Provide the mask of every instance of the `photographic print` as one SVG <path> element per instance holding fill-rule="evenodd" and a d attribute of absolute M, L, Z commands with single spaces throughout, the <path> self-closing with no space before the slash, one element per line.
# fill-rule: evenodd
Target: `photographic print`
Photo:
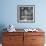
<path fill-rule="evenodd" d="M 28 23 L 31 22 L 31 23 L 35 22 L 35 5 L 18 5 L 17 8 L 17 21 L 20 22 L 24 22 Z"/>

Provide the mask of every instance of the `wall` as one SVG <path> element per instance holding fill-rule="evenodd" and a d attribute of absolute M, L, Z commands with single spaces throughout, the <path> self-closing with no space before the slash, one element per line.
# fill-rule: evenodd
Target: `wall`
<path fill-rule="evenodd" d="M 6 26 L 10 24 L 12 24 L 17 28 L 27 28 L 31 27 L 29 28 L 34 27 L 41 27 L 46 28 L 46 20 L 45 22 L 46 18 L 46 5 L 45 7 L 46 1 L 44 0 L 28 0 L 30 1 L 26 0 L 1 0 L 1 8 L 0 21 L 0 26 L 2 24 Z M 22 4 L 29 5 L 35 5 L 35 23 L 18 23 L 17 20 L 17 5 L 24 5 Z"/>

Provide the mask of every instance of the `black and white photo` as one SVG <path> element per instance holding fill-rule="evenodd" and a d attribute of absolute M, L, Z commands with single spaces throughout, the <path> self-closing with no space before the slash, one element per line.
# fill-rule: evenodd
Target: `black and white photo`
<path fill-rule="evenodd" d="M 18 5 L 17 8 L 17 21 L 20 22 L 28 22 L 26 23 L 30 22 L 33 23 L 31 22 L 35 22 L 35 5 Z"/>

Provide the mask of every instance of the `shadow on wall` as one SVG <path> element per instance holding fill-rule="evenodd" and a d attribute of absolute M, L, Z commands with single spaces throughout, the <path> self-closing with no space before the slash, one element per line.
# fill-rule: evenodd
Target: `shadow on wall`
<path fill-rule="evenodd" d="M 3 36 L 2 32 L 4 32 L 7 31 L 2 29 L 6 28 L 4 24 L 0 24 L 0 43 L 2 43 L 2 36 Z"/>

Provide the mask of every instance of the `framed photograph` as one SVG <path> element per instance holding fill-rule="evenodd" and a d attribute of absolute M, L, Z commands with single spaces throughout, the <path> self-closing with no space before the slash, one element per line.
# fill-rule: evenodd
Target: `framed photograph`
<path fill-rule="evenodd" d="M 22 23 L 31 23 L 35 22 L 35 5 L 18 5 L 17 8 L 17 22 Z"/>

